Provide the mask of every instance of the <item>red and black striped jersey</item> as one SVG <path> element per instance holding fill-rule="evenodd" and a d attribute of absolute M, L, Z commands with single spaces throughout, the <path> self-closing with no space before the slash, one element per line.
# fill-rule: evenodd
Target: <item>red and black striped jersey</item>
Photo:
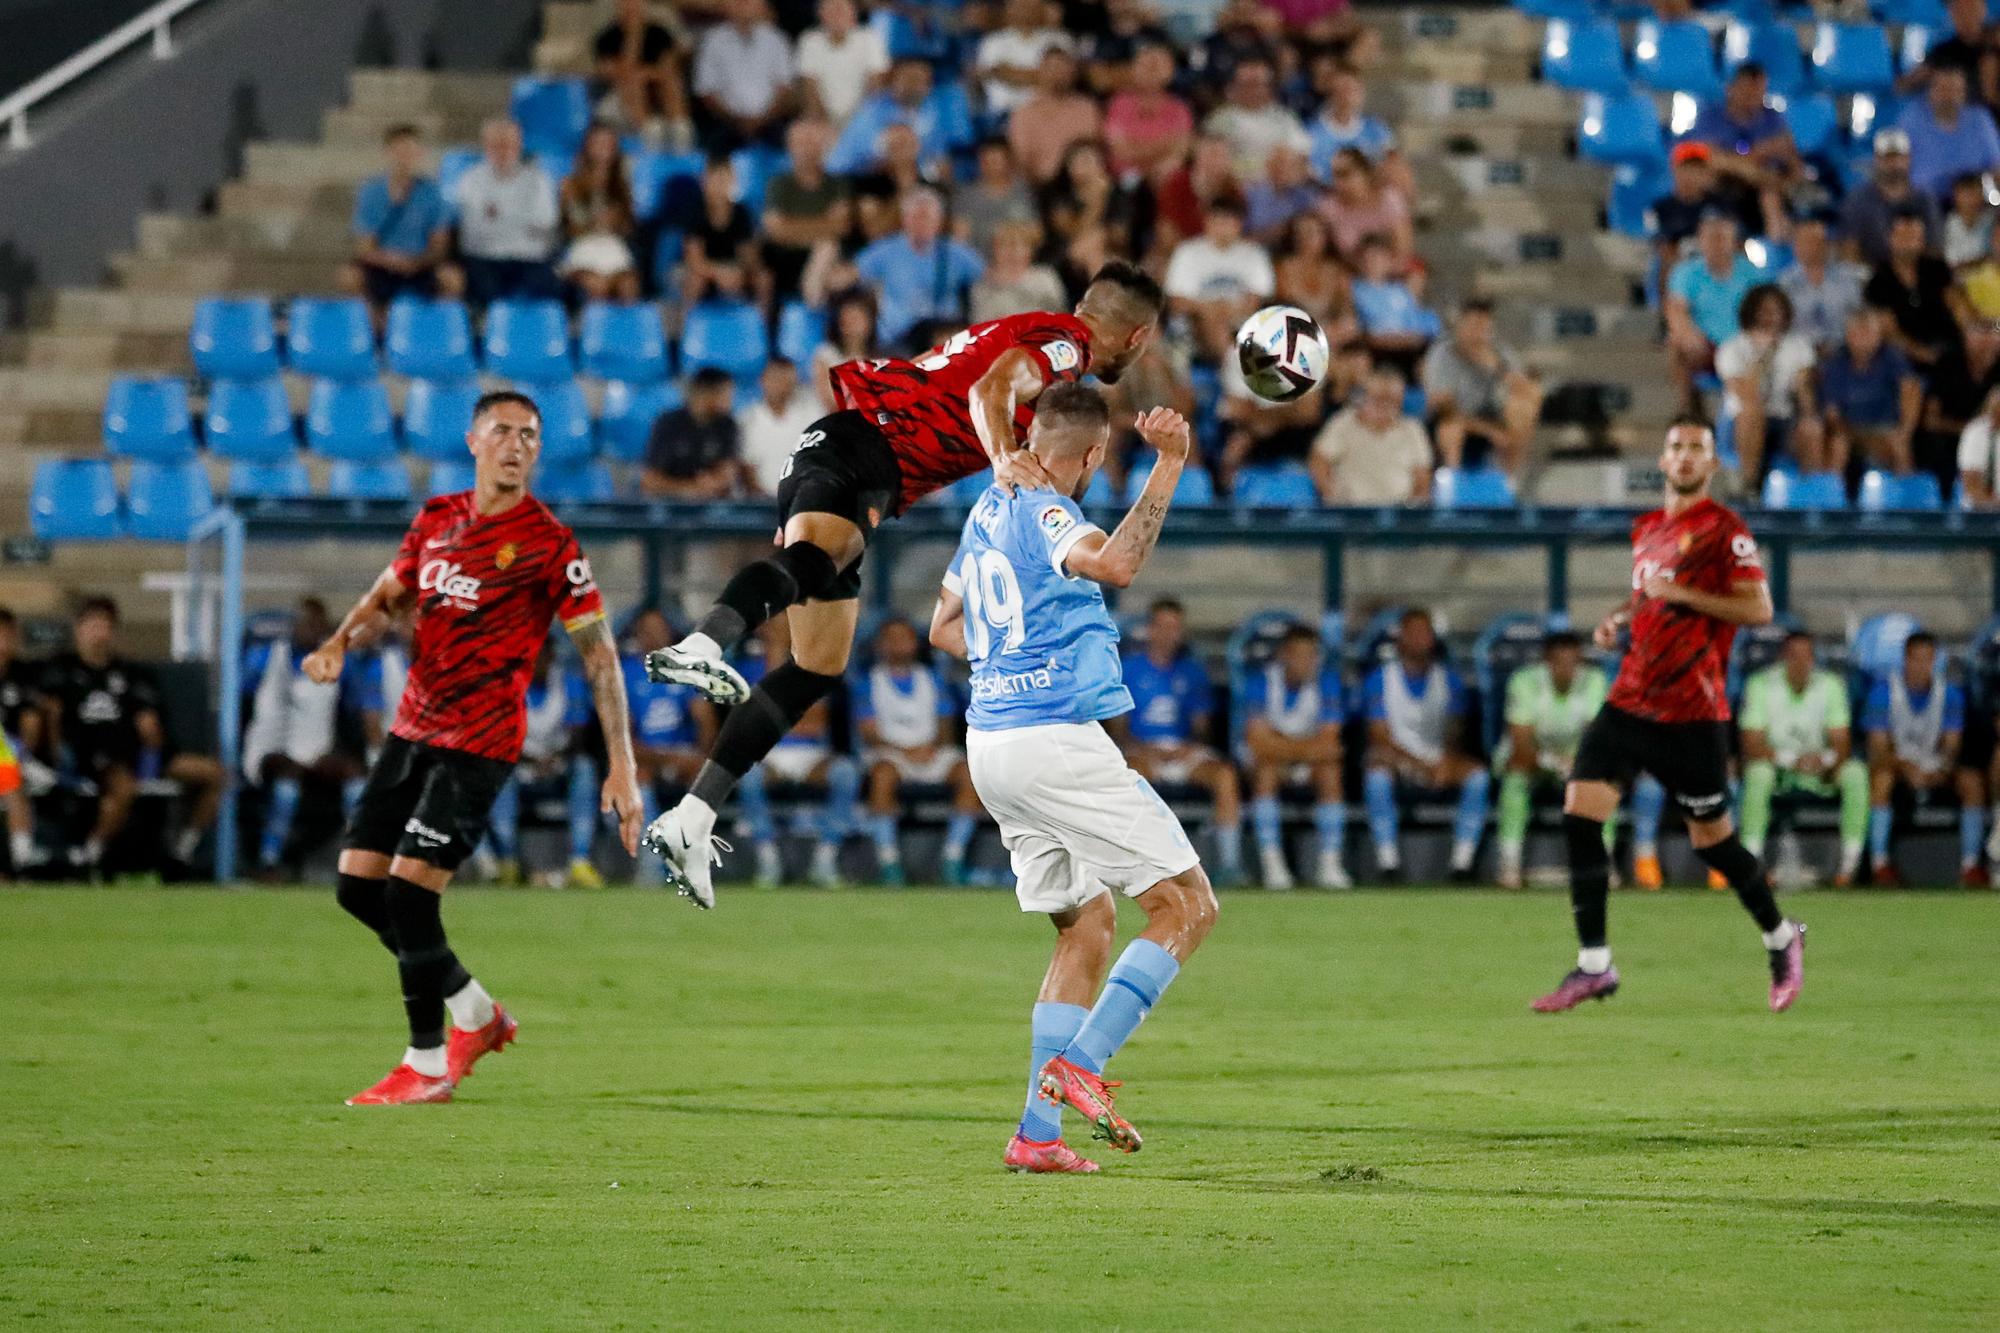
<path fill-rule="evenodd" d="M 1637 519 L 1632 531 L 1633 552 L 1631 645 L 1607 701 L 1633 715 L 1661 722 L 1726 721 L 1730 716 L 1725 672 L 1737 626 L 1693 609 L 1644 596 L 1643 584 L 1657 573 L 1689 589 L 1725 595 L 1738 583 L 1765 579 L 1755 540 L 1736 513 L 1706 498 L 1674 517 L 1659 509 Z"/>
<path fill-rule="evenodd" d="M 468 491 L 430 499 L 413 521 L 390 568 L 400 582 L 416 591 L 415 622 L 408 678 L 392 733 L 412 741 L 510 762 L 518 759 L 526 728 L 526 690 L 553 616 L 572 631 L 604 616 L 602 598 L 574 533 L 531 496 L 502 512 L 481 517 Z"/>
<path fill-rule="evenodd" d="M 863 412 L 888 441 L 902 469 L 901 508 L 951 483 L 988 467 L 990 461 L 973 428 L 969 403 L 970 390 L 1002 354 L 1017 347 L 1028 351 L 1042 370 L 1045 385 L 1082 378 L 1092 363 L 1088 328 L 1071 315 L 1032 312 L 974 325 L 913 360 L 870 360 L 842 363 L 831 370 L 832 382 L 843 407 Z M 1019 406 L 1014 423 L 1017 441 L 1024 441 L 1034 413 L 1032 402 Z"/>

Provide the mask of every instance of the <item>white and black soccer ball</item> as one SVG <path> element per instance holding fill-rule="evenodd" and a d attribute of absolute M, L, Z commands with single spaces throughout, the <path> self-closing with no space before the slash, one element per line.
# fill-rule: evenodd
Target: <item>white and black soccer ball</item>
<path fill-rule="evenodd" d="M 1323 330 L 1311 316 L 1294 306 L 1274 305 L 1255 311 L 1239 328 L 1236 338 L 1238 362 L 1245 384 L 1257 396 L 1273 403 L 1294 401 L 1315 386 L 1326 374 L 1330 350 Z"/>

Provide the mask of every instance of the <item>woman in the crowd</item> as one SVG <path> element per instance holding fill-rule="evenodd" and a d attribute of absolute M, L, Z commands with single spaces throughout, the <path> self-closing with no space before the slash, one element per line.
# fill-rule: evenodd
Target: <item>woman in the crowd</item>
<path fill-rule="evenodd" d="M 559 203 L 567 246 L 559 263 L 559 272 L 587 300 L 634 301 L 640 295 L 640 278 L 631 243 L 636 223 L 634 200 L 617 130 L 598 122 L 587 131 L 572 170 L 561 186 Z"/>

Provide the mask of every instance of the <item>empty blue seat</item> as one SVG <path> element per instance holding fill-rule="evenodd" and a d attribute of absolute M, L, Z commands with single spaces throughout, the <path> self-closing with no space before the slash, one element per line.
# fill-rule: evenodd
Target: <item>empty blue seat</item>
<path fill-rule="evenodd" d="M 1940 31 L 1921 26 L 1912 25 L 1904 28 L 1898 39 L 1896 48 L 1899 74 L 1907 75 L 1912 74 L 1924 63 L 1932 46 L 1948 34 L 1949 30 Z"/>
<path fill-rule="evenodd" d="M 391 457 L 371 460 L 343 459 L 336 461 L 329 473 L 327 493 L 334 498 L 375 500 L 407 500 L 413 492 L 408 467 L 401 459 Z"/>
<path fill-rule="evenodd" d="M 1657 163 L 1626 163 L 1614 167 L 1607 209 L 1607 221 L 1612 229 L 1624 235 L 1649 239 L 1656 231 L 1657 223 L 1652 213 L 1652 204 L 1671 189 L 1671 173 L 1664 165 Z"/>
<path fill-rule="evenodd" d="M 679 385 L 672 382 L 641 386 L 614 381 L 606 386 L 600 425 L 603 447 L 609 456 L 621 462 L 636 462 L 643 459 L 653 425 L 660 415 L 681 405 L 682 395 Z"/>
<path fill-rule="evenodd" d="M 1628 83 L 1619 31 L 1615 22 L 1608 18 L 1552 19 L 1546 26 L 1541 51 L 1542 77 L 1560 87 L 1586 92 L 1619 93 L 1626 90 Z"/>
<path fill-rule="evenodd" d="M 544 466 L 573 462 L 592 456 L 595 451 L 593 425 L 582 386 L 572 379 L 554 383 L 514 386 L 535 399 L 541 420 L 541 461 Z"/>
<path fill-rule="evenodd" d="M 403 435 L 408 449 L 423 457 L 433 459 L 463 457 L 466 453 L 465 438 L 472 425 L 474 407 L 480 394 L 479 384 L 471 380 L 441 381 L 414 379 L 410 383 L 404 406 Z"/>
<path fill-rule="evenodd" d="M 151 540 L 186 541 L 195 523 L 213 509 L 214 501 L 206 465 L 197 459 L 168 463 L 135 461 L 129 480 L 127 498 L 127 529 L 133 537 Z"/>
<path fill-rule="evenodd" d="M 107 450 L 117 456 L 166 460 L 193 456 L 196 447 L 186 383 L 176 377 L 117 376 L 108 389 L 102 420 L 102 435 Z"/>
<path fill-rule="evenodd" d="M 635 214 L 642 220 L 650 220 L 656 216 L 664 199 L 667 183 L 678 178 L 699 178 L 706 160 L 701 152 L 684 152 L 674 153 L 643 149 L 628 155 L 628 170 Z"/>
<path fill-rule="evenodd" d="M 1724 29 L 1722 49 L 1723 71 L 1727 74 L 1743 63 L 1754 62 L 1766 70 L 1769 92 L 1775 96 L 1789 98 L 1803 91 L 1807 83 L 1804 57 L 1796 29 L 1791 24 L 1772 20 L 1750 21 L 1739 19 L 1730 22 Z"/>
<path fill-rule="evenodd" d="M 1647 18 L 1635 28 L 1632 69 L 1635 81 L 1659 92 L 1684 92 L 1705 101 L 1720 97 L 1721 87 L 1713 41 L 1707 28 L 1695 20 L 1660 21 Z"/>
<path fill-rule="evenodd" d="M 1858 507 L 1865 512 L 1906 511 L 1933 511 L 1943 508 L 1942 493 L 1936 476 L 1928 472 L 1899 475 L 1872 468 L 1863 475 L 1859 492 Z"/>
<path fill-rule="evenodd" d="M 1216 497 L 1212 480 L 1208 471 L 1197 462 L 1190 460 L 1181 473 L 1172 496 L 1172 503 L 1177 506 L 1208 505 L 1215 503 Z M 1127 504 L 1136 503 L 1153 472 L 1150 465 L 1142 469 L 1136 469 L 1128 476 L 1125 498 Z"/>
<path fill-rule="evenodd" d="M 735 198 L 755 216 L 761 215 L 765 192 L 770 181 L 790 169 L 790 155 L 774 147 L 754 145 L 736 151 L 731 159 L 736 185 Z"/>
<path fill-rule="evenodd" d="M 1245 507 L 1311 509 L 1319 506 L 1318 491 L 1309 472 L 1302 464 L 1280 464 L 1269 466 L 1244 467 L 1237 472 L 1232 499 L 1236 505 Z"/>
<path fill-rule="evenodd" d="M 312 383 L 306 419 L 306 437 L 310 448 L 326 457 L 355 460 L 374 460 L 393 456 L 398 450 L 387 392 L 380 380 L 346 381 L 320 379 Z"/>
<path fill-rule="evenodd" d="M 460 459 L 439 460 L 432 463 L 429 478 L 429 489 L 432 496 L 455 493 L 472 489 L 475 479 L 475 467 L 472 458 L 468 455 Z"/>
<path fill-rule="evenodd" d="M 551 503 L 580 502 L 589 503 L 609 501 L 616 498 L 616 482 L 608 465 L 599 459 L 585 463 L 554 467 L 545 466 L 540 469 L 534 483 L 534 491 L 538 498 Z"/>
<path fill-rule="evenodd" d="M 432 300 L 403 296 L 392 302 L 387 315 L 385 343 L 389 367 L 398 374 L 440 380 L 465 379 L 475 374 L 471 324 L 466 307 L 458 301 Z"/>
<path fill-rule="evenodd" d="M 740 381 L 747 381 L 760 373 L 769 352 L 762 314 L 750 303 L 734 301 L 705 301 L 687 311 L 681 351 L 683 369 L 688 372 L 710 367 L 722 369 Z"/>
<path fill-rule="evenodd" d="M 290 311 L 287 346 L 289 368 L 301 373 L 347 380 L 373 377 L 377 372 L 373 327 L 366 303 L 358 299 L 302 298 L 293 301 Z"/>
<path fill-rule="evenodd" d="M 478 145 L 461 144 L 445 147 L 440 154 L 436 182 L 438 189 L 449 202 L 457 182 L 484 156 Z"/>
<path fill-rule="evenodd" d="M 1887 39 L 1883 29 L 1874 25 L 1822 22 L 1816 25 L 1811 55 L 1816 86 L 1828 92 L 1838 94 L 1873 93 L 1887 92 L 1893 84 L 1893 70 Z"/>
<path fill-rule="evenodd" d="M 1885 612 L 1869 617 L 1856 628 L 1848 645 L 1851 667 L 1868 681 L 1879 678 L 1900 668 L 1907 639 L 1921 628 L 1921 623 L 1908 612 Z"/>
<path fill-rule="evenodd" d="M 263 297 L 210 297 L 198 301 L 190 330 L 190 348 L 196 367 L 204 376 L 246 379 L 272 374 L 279 369 L 276 324 L 270 301 Z"/>
<path fill-rule="evenodd" d="M 1895 26 L 1915 25 L 1932 29 L 1944 29 L 1949 27 L 1949 18 L 1945 0 L 1871 0 L 1869 8 L 1875 17 L 1885 24 Z"/>
<path fill-rule="evenodd" d="M 484 340 L 486 367 L 495 374 L 531 382 L 566 380 L 573 374 L 567 315 L 561 303 L 551 300 L 509 300 L 494 301 L 487 314 Z"/>
<path fill-rule="evenodd" d="M 209 449 L 222 458 L 271 461 L 289 457 L 298 446 L 292 414 L 284 383 L 275 376 L 252 380 L 219 380 L 210 386 L 205 424 L 205 436 Z"/>
<path fill-rule="evenodd" d="M 1610 96 L 1593 93 L 1585 98 L 1578 132 L 1580 153 L 1586 158 L 1613 164 L 1627 163 L 1640 164 L 1656 163 L 1665 159 L 1663 132 L 1657 109 L 1650 95 L 1633 93 Z"/>
<path fill-rule="evenodd" d="M 309 468 L 302 458 L 295 456 L 287 460 L 274 462 L 238 461 L 230 465 L 227 480 L 227 492 L 234 497 L 258 499 L 295 499 L 308 497 L 313 493 Z"/>
<path fill-rule="evenodd" d="M 1844 480 L 1835 473 L 1792 473 L 1773 471 L 1766 479 L 1762 495 L 1763 507 L 1779 510 L 1845 510 L 1849 505 Z"/>
<path fill-rule="evenodd" d="M 1496 468 L 1486 467 L 1463 469 L 1439 467 L 1433 478 L 1433 504 L 1438 509 L 1471 509 L 1512 508 L 1518 503 L 1512 483 L 1505 473 Z"/>
<path fill-rule="evenodd" d="M 1579 20 L 1592 16 L 1593 10 L 1588 0 L 1517 0 L 1513 7 L 1516 11 L 1528 17 L 1546 19 Z"/>
<path fill-rule="evenodd" d="M 1801 93 L 1787 99 L 1782 114 L 1800 153 L 1808 156 L 1820 153 L 1833 143 L 1839 130 L 1839 111 L 1832 98 L 1822 93 Z"/>
<path fill-rule="evenodd" d="M 30 512 L 32 532 L 44 540 L 90 540 L 115 538 L 123 534 L 116 476 L 108 458 L 52 460 L 37 465 L 31 485 Z"/>
<path fill-rule="evenodd" d="M 658 307 L 646 302 L 628 304 L 593 301 L 583 312 L 579 342 L 584 369 L 589 373 L 606 379 L 651 384 L 664 379 L 667 373 L 667 347 Z"/>
<path fill-rule="evenodd" d="M 776 344 L 777 352 L 804 370 L 818 347 L 825 339 L 827 315 L 825 309 L 814 309 L 798 298 L 786 302 L 780 310 Z"/>
<path fill-rule="evenodd" d="M 573 154 L 580 144 L 591 118 L 590 98 L 584 79 L 524 77 L 515 81 L 510 102 L 511 115 L 520 126 L 524 142 L 531 152 L 549 148 Z"/>

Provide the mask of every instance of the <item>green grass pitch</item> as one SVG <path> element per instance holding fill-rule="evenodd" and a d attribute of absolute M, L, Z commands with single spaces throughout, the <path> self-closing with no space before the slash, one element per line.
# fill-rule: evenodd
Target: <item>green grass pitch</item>
<path fill-rule="evenodd" d="M 484 1064 L 449 1107 L 355 1110 L 340 1101 L 382 1074 L 402 1046 L 391 962 L 322 892 L 23 889 L 0 894 L 0 1326 L 24 1328 L 590 1328 L 1880 1330 L 2000 1327 L 2000 901 L 1967 895 L 1800 895 L 1791 904 L 1812 926 L 1807 992 L 1791 1015 L 1765 1012 L 1765 964 L 1752 929 L 1726 895 L 1617 896 L 1612 912 L 1625 993 L 1563 1018 L 1532 1017 L 1525 1003 L 1557 978 L 1572 949 L 1561 897 L 1421 892 L 1226 897 L 1216 933 L 1113 1067 L 1148 1146 L 1092 1179 L 1010 1177 L 998 1165 L 1026 1080 L 1027 1016 L 1051 932 L 998 893 L 762 893 L 729 887 L 708 916 L 662 894 L 463 891 L 446 908 L 460 954 L 523 1021 L 521 1044 Z"/>

